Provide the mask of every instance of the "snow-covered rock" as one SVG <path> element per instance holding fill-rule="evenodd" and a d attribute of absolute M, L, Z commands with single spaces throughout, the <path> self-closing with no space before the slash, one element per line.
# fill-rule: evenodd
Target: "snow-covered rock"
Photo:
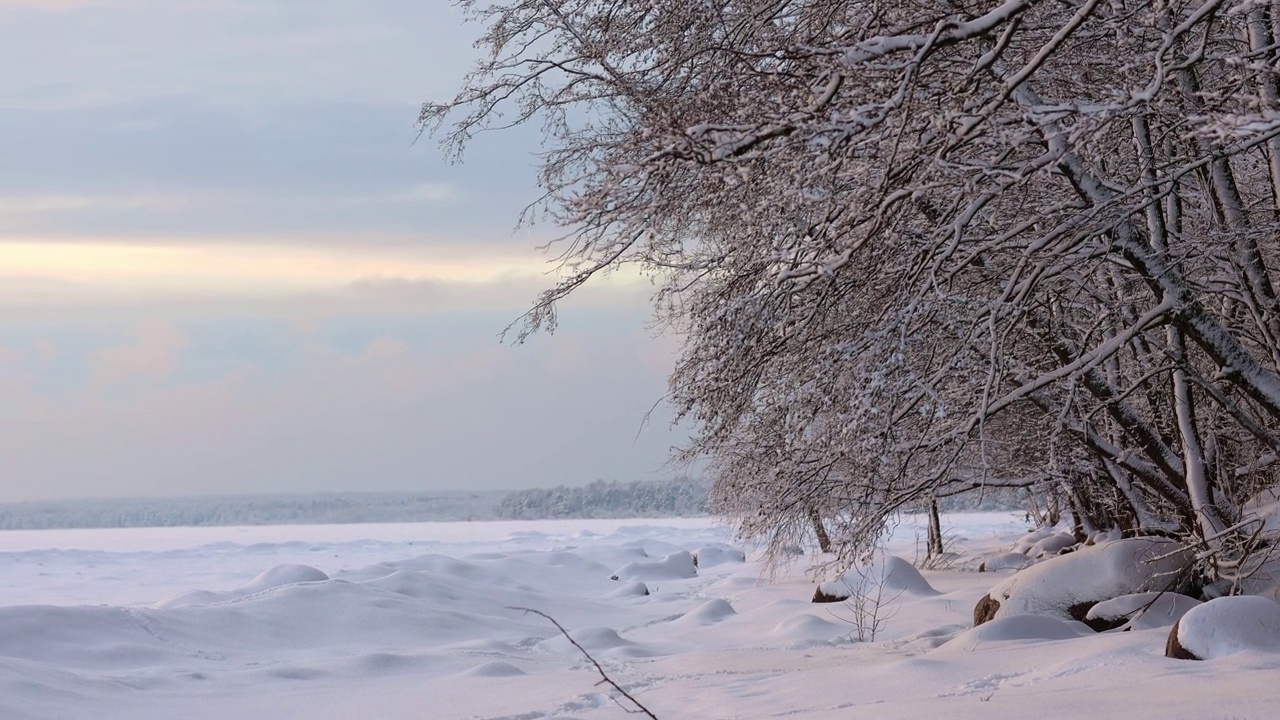
<path fill-rule="evenodd" d="M 1166 646 L 1166 656 L 1181 659 L 1208 660 L 1247 651 L 1280 653 L 1280 604 L 1266 598 L 1251 596 L 1233 596 L 1218 598 L 1189 610 L 1172 628 Z"/>
<path fill-rule="evenodd" d="M 1144 629 L 1168 627 L 1174 624 L 1189 610 L 1203 603 L 1188 596 L 1176 593 L 1145 592 L 1125 595 L 1098 603 L 1089 610 L 1083 622 L 1098 631 L 1123 627 L 1127 629 Z"/>
<path fill-rule="evenodd" d="M 685 579 L 697 576 L 697 568 L 690 553 L 686 551 L 681 551 L 665 556 L 662 560 L 650 561 L 632 561 L 623 566 L 613 573 L 612 579 L 622 581 L 647 581 Z"/>
<path fill-rule="evenodd" d="M 854 596 L 880 593 L 886 599 L 901 593 L 923 596 L 930 596 L 939 594 L 910 562 L 896 556 L 879 553 L 868 563 L 856 565 L 834 580 L 821 583 L 814 593 L 813 603 L 839 602 Z"/>
<path fill-rule="evenodd" d="M 1107 542 L 1064 555 L 1054 557 L 1016 573 L 996 585 L 975 607 L 974 622 L 976 626 L 995 618 L 1016 615 L 1047 615 L 1066 620 L 1082 620 L 1095 604 L 1124 595 L 1164 588 L 1189 559 L 1189 553 L 1177 542 L 1161 538 L 1134 538 Z"/>

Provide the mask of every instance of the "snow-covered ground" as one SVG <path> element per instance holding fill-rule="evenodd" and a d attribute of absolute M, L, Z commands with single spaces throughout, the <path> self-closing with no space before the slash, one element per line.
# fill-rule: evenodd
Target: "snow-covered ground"
<path fill-rule="evenodd" d="M 1280 718 L 1280 656 L 1250 650 L 1202 663 L 1163 657 L 1168 627 L 1098 634 L 1055 618 L 1009 617 L 971 629 L 973 604 L 1008 572 L 924 571 L 929 588 L 911 584 L 885 595 L 882 626 L 873 642 L 858 642 L 853 609 L 843 604 L 814 604 L 803 560 L 768 580 L 751 555 L 742 563 L 721 530 L 708 520 L 578 521 L 2 532 L 0 543 L 0 718 L 235 718 L 359 718 L 625 718 L 582 656 L 544 619 L 509 608 L 526 607 L 550 614 L 566 626 L 615 678 L 663 720 L 710 718 L 1213 718 Z M 1011 547 L 1021 527 L 1009 514 L 949 515 L 962 566 Z M 910 559 L 916 556 L 917 532 L 907 523 L 889 541 L 888 552 Z"/>

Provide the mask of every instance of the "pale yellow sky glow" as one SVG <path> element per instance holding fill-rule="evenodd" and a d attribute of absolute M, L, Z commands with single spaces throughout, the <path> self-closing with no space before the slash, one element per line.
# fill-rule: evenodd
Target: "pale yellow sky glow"
<path fill-rule="evenodd" d="M 542 275 L 548 268 L 545 258 L 534 252 L 454 253 L 426 247 L 385 248 L 363 251 L 351 245 L 300 247 L 273 244 L 210 245 L 201 243 L 131 244 L 120 242 L 70 242 L 0 241 L 0 267 L 9 280 L 54 281 L 79 285 L 85 293 L 127 290 L 132 294 L 178 290 L 203 292 L 278 291 L 285 293 L 347 284 L 361 278 L 378 277 L 437 280 L 447 282 L 488 282 L 506 277 Z"/>

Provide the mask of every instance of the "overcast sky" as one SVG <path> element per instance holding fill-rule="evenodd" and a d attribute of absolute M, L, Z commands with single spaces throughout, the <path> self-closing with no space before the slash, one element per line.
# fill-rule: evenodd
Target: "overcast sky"
<path fill-rule="evenodd" d="M 648 287 L 622 277 L 590 289 L 565 307 L 561 331 L 516 348 L 496 337 L 547 282 L 547 259 L 533 249 L 551 229 L 513 230 L 519 210 L 536 195 L 533 167 L 538 128 L 487 136 L 475 144 L 462 166 L 448 165 L 433 141 L 414 142 L 420 102 L 450 97 L 468 66 L 477 29 L 443 0 L 0 0 L 0 502 L 67 497 L 241 492 L 498 488 L 660 477 L 669 447 L 682 439 L 661 404 L 643 429 L 644 415 L 661 399 L 677 343 L 646 330 Z"/>

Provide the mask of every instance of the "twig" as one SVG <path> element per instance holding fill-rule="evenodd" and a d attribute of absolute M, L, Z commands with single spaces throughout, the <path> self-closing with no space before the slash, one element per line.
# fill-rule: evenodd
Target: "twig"
<path fill-rule="evenodd" d="M 594 667 L 602 679 L 596 685 L 607 684 L 636 707 L 630 709 L 618 702 L 619 706 L 626 712 L 632 714 L 642 714 L 654 720 L 658 720 L 657 716 L 614 681 L 608 675 L 599 663 L 583 646 L 579 644 L 559 622 L 548 614 L 538 610 L 524 607 L 508 606 L 507 609 L 520 611 L 526 614 L 532 614 L 542 617 L 554 625 L 559 631 Z"/>

